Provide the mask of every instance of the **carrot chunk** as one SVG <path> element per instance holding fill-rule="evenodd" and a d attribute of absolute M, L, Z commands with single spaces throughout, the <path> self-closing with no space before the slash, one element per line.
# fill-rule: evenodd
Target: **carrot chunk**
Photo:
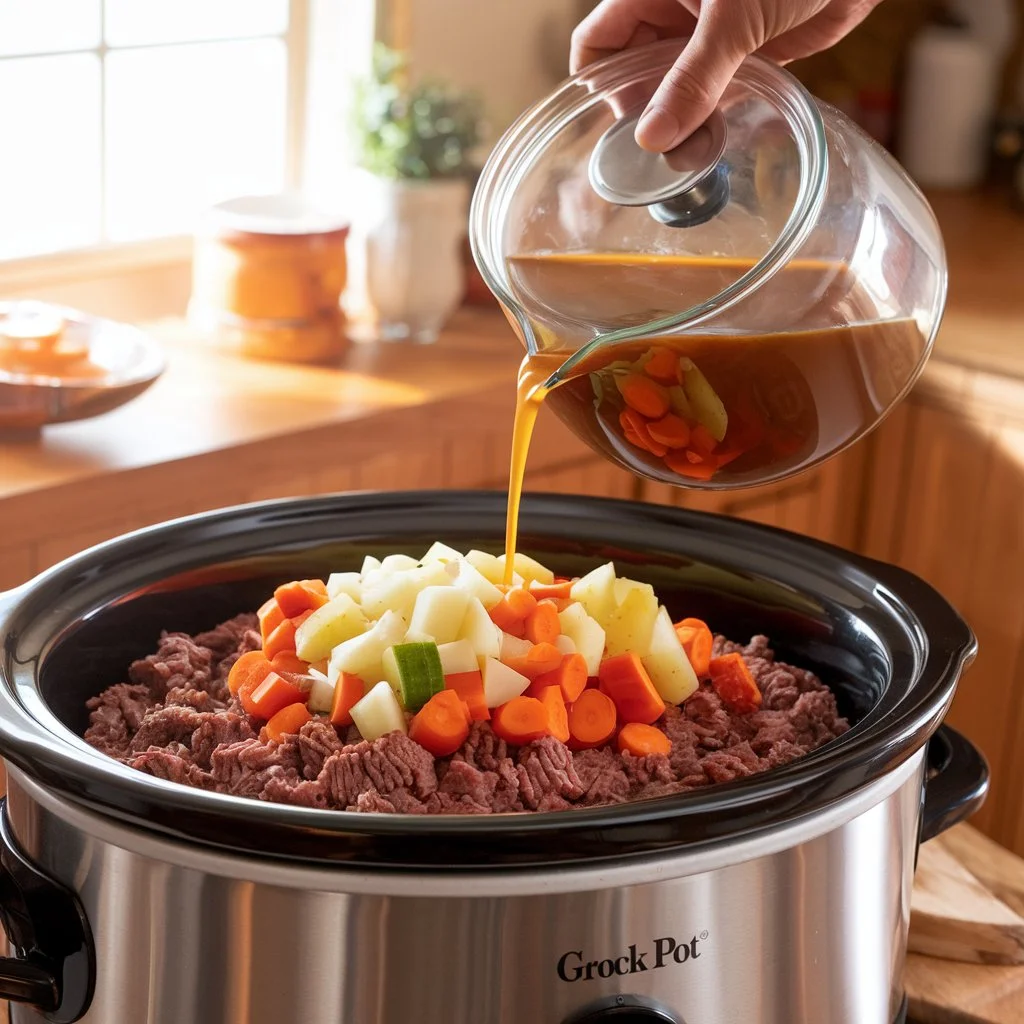
<path fill-rule="evenodd" d="M 268 739 L 280 743 L 285 735 L 297 734 L 306 723 L 313 718 L 305 704 L 294 703 L 286 706 L 271 717 L 265 727 Z"/>
<path fill-rule="evenodd" d="M 509 667 L 532 680 L 545 673 L 554 671 L 561 663 L 563 656 L 562 652 L 552 644 L 544 642 L 533 646 L 524 656 L 508 659 L 506 663 Z"/>
<path fill-rule="evenodd" d="M 660 419 L 647 424 L 646 428 L 652 439 L 670 449 L 685 448 L 690 442 L 691 432 L 686 422 L 676 415 L 670 413 Z"/>
<path fill-rule="evenodd" d="M 666 734 L 656 727 L 639 723 L 628 723 L 620 730 L 617 740 L 618 749 L 622 752 L 627 752 L 637 757 L 642 757 L 654 754 L 668 755 L 671 751 L 671 742 Z"/>
<path fill-rule="evenodd" d="M 570 746 L 574 749 L 583 749 L 600 746 L 608 741 L 614 734 L 617 722 L 616 708 L 614 702 L 604 693 L 597 689 L 586 689 L 568 710 L 568 721 L 570 733 Z"/>
<path fill-rule="evenodd" d="M 534 644 L 547 643 L 554 643 L 561 632 L 561 625 L 557 608 L 552 601 L 544 600 L 537 603 L 536 608 L 526 617 L 524 638 Z"/>
<path fill-rule="evenodd" d="M 648 377 L 637 374 L 629 374 L 617 382 L 621 394 L 626 404 L 638 412 L 651 419 L 660 419 L 669 411 L 670 401 L 666 389 Z"/>
<path fill-rule="evenodd" d="M 453 690 L 468 706 L 473 720 L 490 720 L 490 711 L 486 703 L 483 687 L 482 675 L 479 670 L 459 673 L 453 673 L 445 676 L 445 688 Z"/>
<path fill-rule="evenodd" d="M 540 674 L 532 682 L 527 694 L 537 697 L 547 686 L 556 685 L 561 689 L 563 702 L 571 705 L 587 687 L 587 663 L 585 658 L 578 653 L 564 655 L 558 667 L 552 671 Z"/>
<path fill-rule="evenodd" d="M 267 720 L 271 719 L 279 711 L 291 704 L 305 702 L 305 695 L 301 690 L 272 670 L 263 680 L 251 690 L 247 687 L 240 687 L 239 695 L 244 708 L 248 714 Z"/>
<path fill-rule="evenodd" d="M 335 727 L 346 727 L 352 724 L 351 709 L 365 694 L 366 687 L 364 681 L 358 676 L 343 672 L 337 681 L 335 686 L 329 720 Z"/>
<path fill-rule="evenodd" d="M 516 587 L 508 591 L 505 599 L 511 611 L 520 619 L 525 620 L 536 610 L 538 602 L 536 597 L 527 589 L 520 587 Z"/>
<path fill-rule="evenodd" d="M 244 683 L 253 682 L 253 688 L 261 682 L 272 671 L 272 666 L 262 651 L 251 651 L 240 656 L 234 663 L 229 671 L 227 683 L 229 690 L 232 694 L 237 694 Z"/>
<path fill-rule="evenodd" d="M 600 690 L 612 699 L 618 712 L 618 717 L 625 722 L 653 723 L 664 713 L 665 705 L 637 654 L 631 651 L 605 660 L 599 666 Z"/>
<path fill-rule="evenodd" d="M 269 636 L 281 623 L 285 621 L 286 617 L 274 598 L 270 598 L 259 610 L 257 614 L 260 626 L 261 638 L 264 644 Z"/>
<path fill-rule="evenodd" d="M 566 706 L 559 686 L 552 685 L 544 688 L 539 698 L 541 702 L 547 710 L 550 730 L 552 736 L 564 743 L 568 743 L 570 736 Z"/>
<path fill-rule="evenodd" d="M 559 579 L 552 584 L 541 584 L 535 581 L 531 581 L 529 588 L 531 594 L 539 601 L 546 599 L 559 600 L 568 600 L 571 596 L 572 580 Z"/>
<path fill-rule="evenodd" d="M 694 618 L 686 618 L 675 624 L 676 633 L 695 673 L 700 678 L 706 678 L 709 673 L 709 664 L 712 657 L 713 635 L 709 627 L 702 620 Z"/>
<path fill-rule="evenodd" d="M 732 711 L 739 714 L 751 713 L 761 706 L 763 696 L 740 653 L 731 653 L 710 660 L 709 668 L 712 685 L 724 704 Z"/>
<path fill-rule="evenodd" d="M 515 613 L 509 603 L 507 596 L 487 611 L 492 622 L 505 632 L 518 637 L 523 637 L 525 629 L 525 617 Z"/>
<path fill-rule="evenodd" d="M 647 361 L 643 367 L 644 373 L 659 383 L 665 385 L 674 385 L 677 381 L 679 358 L 670 348 L 653 348 Z"/>
<path fill-rule="evenodd" d="M 716 465 L 710 462 L 693 463 L 688 457 L 692 454 L 689 450 L 677 449 L 668 452 L 664 457 L 664 461 L 670 470 L 677 474 L 686 478 L 705 481 L 711 479 L 716 471 Z"/>
<path fill-rule="evenodd" d="M 454 689 L 446 689 L 434 694 L 413 718 L 409 728 L 409 736 L 437 758 L 455 753 L 465 742 L 469 734 L 471 715 L 469 708 Z"/>
<path fill-rule="evenodd" d="M 287 583 L 275 588 L 274 597 L 286 618 L 292 618 L 301 614 L 306 611 L 312 611 L 327 603 L 328 599 L 325 586 L 322 591 L 316 584 L 323 586 L 322 581 L 300 580 Z"/>
<path fill-rule="evenodd" d="M 495 710 L 491 721 L 493 730 L 500 738 L 513 745 L 521 746 L 550 734 L 549 714 L 546 706 L 540 699 L 524 696 L 516 696 Z"/>
<path fill-rule="evenodd" d="M 718 443 L 703 424 L 699 424 L 692 429 L 689 444 L 694 451 L 701 454 L 711 454 L 716 448 Z"/>
<path fill-rule="evenodd" d="M 283 652 L 294 651 L 296 628 L 295 623 L 289 619 L 285 619 L 265 638 L 263 645 L 263 653 L 271 661 L 279 654 Z"/>

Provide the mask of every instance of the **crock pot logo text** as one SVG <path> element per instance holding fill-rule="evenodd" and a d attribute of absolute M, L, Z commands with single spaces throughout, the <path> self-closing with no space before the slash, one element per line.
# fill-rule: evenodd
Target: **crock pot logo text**
<path fill-rule="evenodd" d="M 625 952 L 618 956 L 600 960 L 587 960 L 582 950 L 571 950 L 563 954 L 557 963 L 557 974 L 562 981 L 571 983 L 583 980 L 606 979 L 615 976 L 626 976 L 666 967 L 675 964 L 679 965 L 698 958 L 701 954 L 700 943 L 708 938 L 708 933 L 704 931 L 686 941 L 681 941 L 669 936 L 655 939 L 651 947 L 640 952 L 636 944 L 631 944 Z"/>

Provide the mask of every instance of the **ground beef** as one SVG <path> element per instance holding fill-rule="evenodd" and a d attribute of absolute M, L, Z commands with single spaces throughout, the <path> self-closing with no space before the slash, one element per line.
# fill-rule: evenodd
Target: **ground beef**
<path fill-rule="evenodd" d="M 479 814 L 557 810 L 662 796 L 738 779 L 790 762 L 845 732 L 850 726 L 838 713 L 833 693 L 811 672 L 776 661 L 766 636 L 755 636 L 744 646 L 716 636 L 714 653 L 741 653 L 762 693 L 762 707 L 746 715 L 730 712 L 707 681 L 680 707 L 669 707 L 658 724 L 671 741 L 671 753 L 637 758 L 609 747 L 574 752 L 551 736 L 516 749 L 497 737 L 487 722 L 475 722 L 463 747 L 449 758 L 436 759 L 406 735 L 397 731 L 367 744 L 352 726 L 340 731 L 317 717 L 280 743 L 259 738 L 262 723 L 248 716 L 225 684 L 230 667 L 241 654 L 261 647 L 255 615 L 242 615 L 194 637 L 179 633 L 163 633 L 155 653 L 130 665 L 127 682 L 116 684 L 88 702 L 90 720 L 84 738 L 98 750 L 156 778 L 203 789 L 305 807 L 370 813 Z"/>

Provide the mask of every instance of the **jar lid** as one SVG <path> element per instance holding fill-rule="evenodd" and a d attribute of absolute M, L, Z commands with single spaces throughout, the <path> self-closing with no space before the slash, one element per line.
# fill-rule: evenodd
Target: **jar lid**
<path fill-rule="evenodd" d="M 215 229 L 252 234 L 288 236 L 303 236 L 325 234 L 343 231 L 349 227 L 349 219 L 338 213 L 322 209 L 299 194 L 282 192 L 281 194 L 240 196 L 220 202 L 209 209 L 205 218 L 207 225 Z"/>
<path fill-rule="evenodd" d="M 813 100 L 792 75 L 757 57 L 748 58 L 736 73 L 711 117 L 675 150 L 663 155 L 642 150 L 634 139 L 635 124 L 681 50 L 676 39 L 620 53 L 582 71 L 521 117 L 493 151 L 474 195 L 470 232 L 475 257 L 489 286 L 518 321 L 529 348 L 578 347 L 593 338 L 623 332 L 632 337 L 691 326 L 741 297 L 789 261 L 811 229 L 824 192 L 827 158 L 822 118 Z"/>

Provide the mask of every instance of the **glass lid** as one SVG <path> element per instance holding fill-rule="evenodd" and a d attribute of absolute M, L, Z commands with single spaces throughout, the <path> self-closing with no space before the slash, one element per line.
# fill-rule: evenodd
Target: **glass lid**
<path fill-rule="evenodd" d="M 815 103 L 791 76 L 759 58 L 749 58 L 740 68 L 711 118 L 677 149 L 663 155 L 643 151 L 634 140 L 635 123 L 679 52 L 680 41 L 669 41 L 615 55 L 586 69 L 521 117 L 490 156 L 474 197 L 470 231 L 478 266 L 532 351 L 578 349 L 593 339 L 619 340 L 689 327 L 732 304 L 786 263 L 813 225 L 827 169 L 823 127 Z"/>

